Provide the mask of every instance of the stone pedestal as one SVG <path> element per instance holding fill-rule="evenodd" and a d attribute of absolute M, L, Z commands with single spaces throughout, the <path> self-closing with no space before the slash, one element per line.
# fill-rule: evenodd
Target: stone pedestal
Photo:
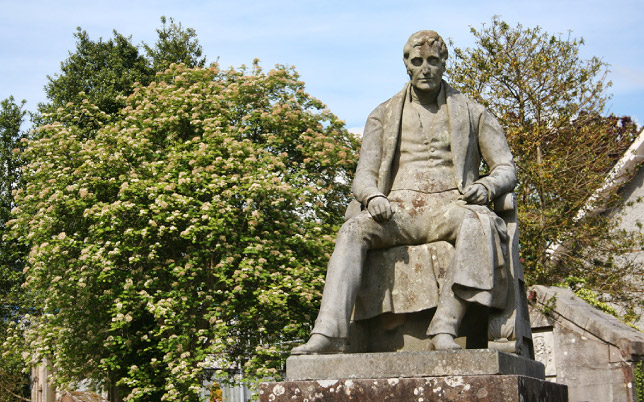
<path fill-rule="evenodd" d="M 309 402 L 339 402 L 343 401 L 372 402 L 390 401 L 395 402 L 439 402 L 452 401 L 467 402 L 471 401 L 482 402 L 568 402 L 567 387 L 529 377 L 512 375 L 483 375 L 481 376 L 455 376 L 416 378 L 361 379 L 289 381 L 278 383 L 263 383 L 259 388 L 259 402 L 284 402 L 288 401 Z"/>
<path fill-rule="evenodd" d="M 302 401 L 355 401 L 359 402 L 376 401 L 416 401 L 420 402 L 443 401 L 563 402 L 568 400 L 566 386 L 544 381 L 544 367 L 541 363 L 511 354 L 491 350 L 474 350 L 320 355 L 294 356 L 287 359 L 287 381 L 279 383 L 264 383 L 259 388 L 259 402 Z"/>
<path fill-rule="evenodd" d="M 519 375 L 541 379 L 545 379 L 544 364 L 511 354 L 487 349 L 468 349 L 463 350 L 420 352 L 371 353 L 290 356 L 286 363 L 286 379 L 291 380 L 321 380 L 340 379 L 414 377 L 464 376 L 475 375 Z"/>

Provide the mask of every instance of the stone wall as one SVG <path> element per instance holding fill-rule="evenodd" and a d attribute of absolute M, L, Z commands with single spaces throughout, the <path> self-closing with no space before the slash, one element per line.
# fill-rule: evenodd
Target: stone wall
<path fill-rule="evenodd" d="M 542 362 L 546 367 L 546 379 L 569 386 L 569 402 L 632 402 L 637 400 L 634 377 L 635 363 L 644 360 L 644 333 L 629 327 L 614 317 L 600 311 L 580 299 L 570 290 L 552 287 L 534 286 L 531 290 L 531 320 L 536 359 Z"/>
<path fill-rule="evenodd" d="M 642 232 L 644 227 L 644 167 L 640 167 L 632 179 L 622 188 L 621 193 L 623 202 L 623 206 L 612 213 L 612 217 L 617 224 L 618 229 L 634 232 Z M 639 272 L 626 278 L 633 288 L 628 298 L 636 302 L 626 304 L 612 298 L 608 298 L 604 300 L 617 309 L 620 315 L 624 315 L 629 307 L 639 317 L 634 324 L 642 330 L 644 330 L 644 251 L 640 250 L 633 250 L 632 252 L 617 256 L 613 256 L 618 265 L 623 266 L 630 265 L 628 266 L 639 268 Z"/>

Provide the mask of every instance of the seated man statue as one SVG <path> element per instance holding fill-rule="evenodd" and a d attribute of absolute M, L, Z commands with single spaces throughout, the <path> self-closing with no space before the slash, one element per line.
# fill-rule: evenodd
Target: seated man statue
<path fill-rule="evenodd" d="M 504 263 L 506 224 L 486 206 L 496 197 L 513 190 L 516 182 L 515 166 L 502 129 L 491 113 L 455 90 L 442 80 L 448 53 L 444 40 L 435 31 L 420 31 L 410 36 L 404 47 L 404 59 L 410 81 L 402 91 L 376 108 L 368 118 L 365 128 L 359 162 L 352 188 L 356 199 L 361 205 L 340 229 L 334 252 L 330 258 L 320 311 L 308 343 L 292 349 L 292 354 L 342 353 L 346 350 L 350 320 L 362 278 L 364 260 L 369 250 L 405 245 L 415 245 L 443 240 L 452 244 L 455 250 L 448 282 L 441 289 L 439 302 L 427 331 L 436 350 L 460 348 L 454 339 L 469 302 L 489 307 L 502 307 L 505 302 L 505 289 L 494 289 L 495 279 Z M 489 167 L 489 175 L 480 178 L 481 156 Z"/>

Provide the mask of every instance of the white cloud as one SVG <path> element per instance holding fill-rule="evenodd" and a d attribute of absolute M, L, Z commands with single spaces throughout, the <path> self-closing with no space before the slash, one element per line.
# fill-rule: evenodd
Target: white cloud
<path fill-rule="evenodd" d="M 350 132 L 357 135 L 358 137 L 362 137 L 364 131 L 364 127 L 352 127 L 347 129 Z"/>

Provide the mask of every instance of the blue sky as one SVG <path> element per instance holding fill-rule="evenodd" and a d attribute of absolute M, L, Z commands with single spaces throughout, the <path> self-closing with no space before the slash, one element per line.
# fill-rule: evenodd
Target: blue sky
<path fill-rule="evenodd" d="M 12 95 L 17 99 L 26 99 L 29 111 L 45 99 L 43 88 L 49 75 L 58 73 L 60 64 L 76 46 L 73 35 L 78 25 L 86 30 L 92 39 L 111 38 L 113 29 L 127 36 L 131 35 L 134 43 L 154 43 L 162 14 L 195 29 L 209 62 L 217 60 L 224 67 L 251 63 L 254 58 L 259 58 L 263 67 L 268 69 L 276 64 L 294 65 L 307 85 L 308 92 L 320 99 L 351 128 L 361 128 L 369 112 L 396 92 L 407 80 L 402 60 L 402 47 L 410 34 L 421 29 L 433 29 L 462 48 L 474 45 L 469 26 L 479 28 L 496 14 L 512 25 L 520 23 L 525 27 L 541 26 L 546 32 L 585 38 L 586 43 L 581 52 L 583 58 L 597 56 L 610 65 L 609 79 L 613 81 L 608 112 L 633 116 L 640 124 L 644 123 L 644 2 L 640 0 L 586 1 L 549 0 L 437 1 L 308 1 L 217 1 L 195 0 L 171 1 L 142 1 L 0 0 L 0 100 Z"/>

